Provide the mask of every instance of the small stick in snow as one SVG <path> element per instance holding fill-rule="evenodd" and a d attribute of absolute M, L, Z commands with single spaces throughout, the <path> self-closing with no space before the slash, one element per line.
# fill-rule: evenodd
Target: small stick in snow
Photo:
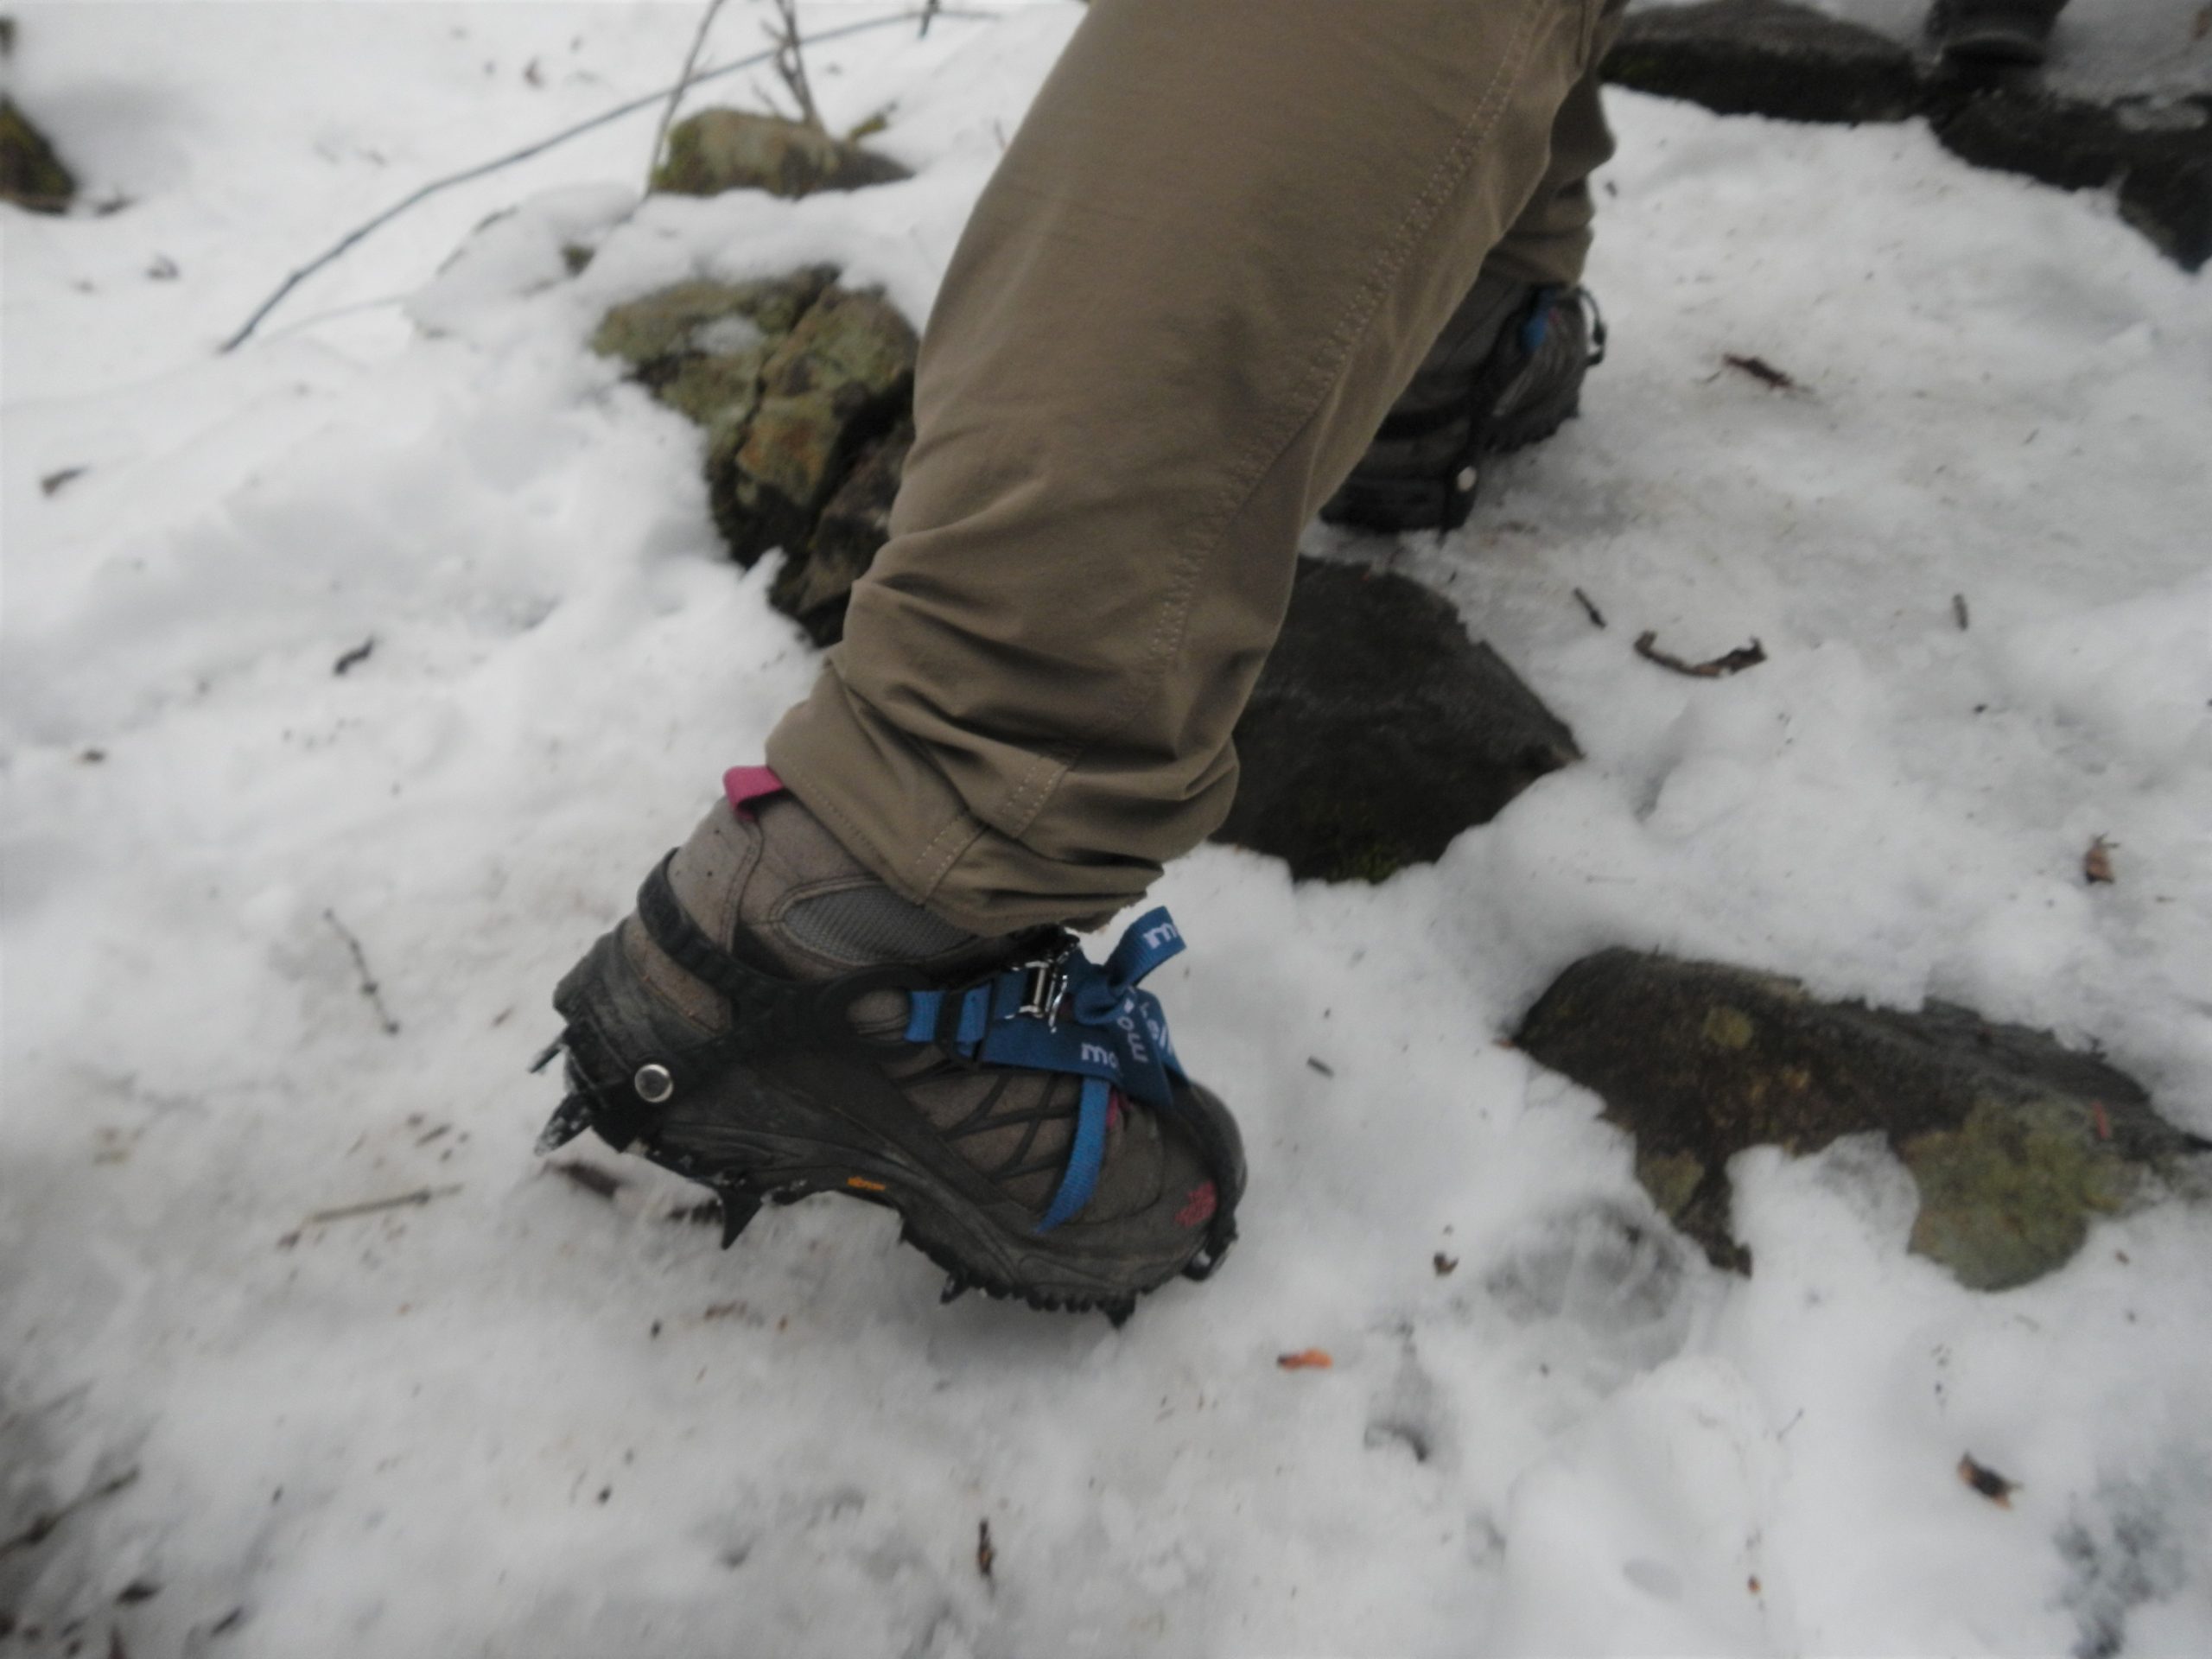
<path fill-rule="evenodd" d="M 49 499 L 74 480 L 83 475 L 88 469 L 83 466 L 72 466 L 42 476 L 40 480 L 40 488 L 42 495 Z"/>
<path fill-rule="evenodd" d="M 1656 646 L 1656 632 L 1647 630 L 1636 639 L 1634 648 L 1640 657 L 1677 673 L 1694 677 L 1713 678 L 1727 677 L 1768 660 L 1760 641 L 1755 637 L 1747 646 L 1736 649 L 1703 663 L 1691 664 Z"/>
<path fill-rule="evenodd" d="M 101 1485 L 85 1493 L 60 1508 L 35 1516 L 24 1529 L 6 1540 L 0 1540 L 0 1560 L 18 1551 L 36 1547 L 77 1511 L 126 1489 L 138 1479 L 139 1470 L 135 1465 Z"/>
<path fill-rule="evenodd" d="M 582 1189 L 609 1201 L 626 1184 L 622 1178 L 597 1166 L 579 1161 L 549 1163 L 547 1167 L 557 1173 Z"/>
<path fill-rule="evenodd" d="M 371 971 L 361 944 L 335 915 L 334 911 L 327 908 L 323 913 L 326 918 L 346 943 L 354 961 L 360 980 L 360 990 L 372 1004 L 386 1034 L 397 1036 L 402 1027 L 390 1013 L 381 996 L 380 988 Z"/>
<path fill-rule="evenodd" d="M 1798 384 L 1792 376 L 1771 365 L 1761 357 L 1728 353 L 1724 356 L 1724 364 L 1749 376 L 1772 390 L 1785 391 L 1796 389 Z"/>
<path fill-rule="evenodd" d="M 1969 613 L 1967 601 L 1963 594 L 1955 594 L 1952 598 L 1952 610 L 1959 631 L 1967 631 L 1969 626 Z"/>
<path fill-rule="evenodd" d="M 423 1207 L 440 1197 L 451 1195 L 462 1190 L 457 1184 L 441 1187 L 426 1187 L 388 1198 L 337 1207 L 315 1212 L 304 1220 L 302 1226 L 320 1225 L 405 1207 Z"/>
<path fill-rule="evenodd" d="M 1332 1067 L 1317 1057 L 1308 1056 L 1306 1064 L 1309 1069 L 1325 1077 L 1332 1077 L 1336 1075 Z"/>
<path fill-rule="evenodd" d="M 987 1580 L 992 1580 L 995 1553 L 991 1538 L 990 1526 L 987 1518 L 980 1521 L 976 1559 L 980 1575 Z"/>
<path fill-rule="evenodd" d="M 333 671 L 334 677 L 343 677 L 353 668 L 369 658 L 375 646 L 375 639 L 372 635 L 359 645 L 343 652 L 334 663 Z"/>
<path fill-rule="evenodd" d="M 1578 587 L 1572 590 L 1573 595 L 1580 604 L 1592 624 L 1598 628 L 1604 629 L 1607 625 L 1605 616 L 1584 590 Z"/>

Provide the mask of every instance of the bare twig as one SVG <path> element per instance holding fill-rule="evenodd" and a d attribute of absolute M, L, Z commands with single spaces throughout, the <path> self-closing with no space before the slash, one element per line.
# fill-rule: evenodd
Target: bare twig
<path fill-rule="evenodd" d="M 1656 632 L 1646 631 L 1636 639 L 1634 648 L 1638 655 L 1672 671 L 1694 677 L 1710 678 L 1727 677 L 1768 660 L 1760 641 L 1754 638 L 1747 646 L 1738 648 L 1704 663 L 1692 664 L 1656 646 Z"/>
<path fill-rule="evenodd" d="M 1573 595 L 1580 604 L 1592 624 L 1601 629 L 1607 627 L 1605 618 L 1586 593 L 1579 587 L 1573 589 Z"/>
<path fill-rule="evenodd" d="M 683 92 L 692 84 L 698 59 L 714 22 L 726 0 L 709 0 L 697 28 L 677 84 L 670 89 L 648 157 L 645 189 L 650 192 L 654 172 L 658 169 L 663 148 Z"/>
<path fill-rule="evenodd" d="M 73 1514 L 94 1503 L 119 1493 L 136 1482 L 140 1473 L 135 1465 L 59 1508 L 35 1517 L 27 1527 L 10 1538 L 0 1540 L 0 1560 L 17 1552 L 36 1547 Z"/>
<path fill-rule="evenodd" d="M 1726 365 L 1749 376 L 1771 389 L 1783 391 L 1795 390 L 1798 384 L 1793 377 L 1757 355 L 1724 354 L 1724 362 Z"/>
<path fill-rule="evenodd" d="M 942 0 L 925 0 L 921 10 L 918 38 L 926 38 L 931 23 L 940 10 Z"/>
<path fill-rule="evenodd" d="M 315 1212 L 305 1218 L 302 1226 L 319 1225 L 406 1207 L 423 1207 L 440 1197 L 451 1195 L 462 1190 L 458 1184 L 438 1187 L 426 1187 L 383 1198 L 340 1206 Z"/>
<path fill-rule="evenodd" d="M 803 42 L 798 27 L 797 0 L 772 0 L 779 22 L 762 27 L 774 46 L 773 67 L 798 106 L 801 121 L 815 131 L 827 134 L 810 91 L 803 55 Z"/>
<path fill-rule="evenodd" d="M 294 271 L 219 350 L 228 354 L 249 340 L 268 315 L 300 284 L 336 260 L 376 231 L 430 197 L 545 152 L 574 138 L 664 101 L 683 86 L 679 84 L 625 102 L 511 153 L 427 183 L 341 238 L 326 251 Z M 908 10 L 829 29 L 810 36 L 806 44 L 820 44 L 876 29 L 914 22 L 918 13 Z M 696 73 L 690 83 L 695 86 L 772 62 L 777 54 L 772 48 Z M 1000 14 L 978 10 L 938 7 L 934 16 L 995 22 Z"/>
<path fill-rule="evenodd" d="M 347 945 L 359 976 L 361 994 L 371 1001 L 385 1034 L 398 1035 L 402 1027 L 392 1016 L 382 998 L 379 986 L 371 971 L 363 946 L 357 937 L 336 917 L 334 911 L 327 908 L 322 914 Z"/>
<path fill-rule="evenodd" d="M 334 676 L 342 677 L 353 668 L 367 660 L 373 652 L 375 640 L 372 635 L 358 645 L 347 649 L 334 660 L 333 670 Z"/>
<path fill-rule="evenodd" d="M 988 1580 L 992 1579 L 996 1554 L 992 1540 L 989 1521 L 986 1518 L 979 1522 L 978 1536 L 976 1555 L 977 1568 L 982 1577 Z"/>
<path fill-rule="evenodd" d="M 1969 628 L 1970 616 L 1967 602 L 1963 594 L 1955 594 L 1952 598 L 1953 614 L 1957 626 L 1962 632 Z"/>

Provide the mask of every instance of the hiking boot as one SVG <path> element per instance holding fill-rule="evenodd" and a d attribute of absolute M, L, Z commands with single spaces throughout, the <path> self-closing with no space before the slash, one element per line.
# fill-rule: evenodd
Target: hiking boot
<path fill-rule="evenodd" d="M 1605 332 L 1594 301 L 1585 289 L 1530 285 L 1486 273 L 1478 279 L 1384 421 L 1364 456 L 1319 515 L 1327 523 L 1370 531 L 1455 530 L 1465 523 L 1476 498 L 1484 456 L 1512 452 L 1550 435 L 1577 411 L 1586 370 L 1603 360 Z"/>
<path fill-rule="evenodd" d="M 1965 67 L 2040 67 L 2047 57 L 2049 36 L 2065 0 L 1939 0 L 1929 14 L 1929 29 L 1945 62 Z"/>
<path fill-rule="evenodd" d="M 1051 927 L 989 938 L 968 934 L 899 897 L 862 866 L 763 767 L 730 772 L 727 797 L 646 880 L 635 912 L 599 941 L 556 990 L 570 1090 L 539 1143 L 548 1152 L 584 1129 L 714 1188 L 722 1204 L 727 1247 L 766 1199 L 836 1192 L 898 1210 L 905 1237 L 949 1271 L 945 1300 L 972 1287 L 1049 1308 L 1101 1308 L 1119 1324 L 1140 1294 L 1180 1275 L 1206 1277 L 1231 1243 L 1244 1168 L 1238 1131 L 1222 1102 L 1183 1077 L 1156 1001 L 1135 983 L 1182 945 L 1164 910 L 1142 917 L 1102 969 L 1082 958 L 1072 934 Z"/>

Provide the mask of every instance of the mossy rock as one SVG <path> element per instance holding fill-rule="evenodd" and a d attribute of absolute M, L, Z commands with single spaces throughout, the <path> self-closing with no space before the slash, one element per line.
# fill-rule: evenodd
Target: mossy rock
<path fill-rule="evenodd" d="M 705 196 L 740 188 L 755 188 L 791 199 L 823 191 L 848 191 L 911 176 L 894 162 L 797 122 L 746 111 L 716 108 L 701 112 L 677 124 L 669 133 L 665 155 L 653 175 L 652 188 L 664 193 Z"/>
<path fill-rule="evenodd" d="M 1530 1012 L 1516 1040 L 1529 1055 L 1600 1095 L 1607 1117 L 1636 1137 L 1637 1176 L 1659 1207 L 1719 1264 L 1748 1269 L 1748 1255 L 1730 1231 L 1729 1158 L 1751 1146 L 1775 1145 L 1796 1156 L 1816 1152 L 1842 1135 L 1880 1133 L 1914 1178 L 1921 1203 L 1910 1243 L 1974 1289 L 1999 1290 L 2027 1282 L 2061 1266 L 2079 1249 L 2093 1218 L 2123 1210 L 2178 1160 L 2212 1146 L 2157 1116 L 2142 1086 L 2095 1056 L 2067 1050 L 2048 1033 L 1986 1021 L 1970 1010 L 1935 1002 L 1915 1013 L 1815 1000 L 1795 981 L 1737 968 L 1614 950 L 1581 960 L 1563 973 Z"/>
<path fill-rule="evenodd" d="M 31 211 L 52 213 L 65 213 L 75 195 L 77 182 L 45 136 L 10 99 L 0 96 L 0 197 Z"/>
<path fill-rule="evenodd" d="M 1487 822 L 1537 779 L 1580 758 L 1572 734 L 1489 646 L 1471 641 L 1450 603 L 1402 576 L 1300 558 L 1283 628 L 1235 733 L 1241 775 L 1235 804 L 1216 838 L 1284 858 L 1297 879 L 1379 881 L 1411 863 L 1434 860 L 1463 830 Z"/>
<path fill-rule="evenodd" d="M 894 425 L 909 410 L 918 341 L 911 325 L 880 296 L 832 288 L 810 308 L 762 367 L 760 400 L 740 440 L 709 459 L 710 498 L 733 556 L 747 565 L 773 546 L 797 556 L 804 552 L 817 520 L 865 446 Z"/>
<path fill-rule="evenodd" d="M 594 332 L 594 350 L 626 362 L 636 378 L 708 432 L 706 474 L 712 513 L 734 558 L 748 566 L 771 548 L 784 548 L 790 560 L 774 588 L 774 602 L 799 618 L 825 644 L 841 631 L 845 595 L 881 543 L 911 434 L 912 388 L 918 342 L 911 323 L 880 294 L 839 287 L 835 269 L 814 266 L 774 280 L 734 283 L 695 280 L 617 306 Z"/>

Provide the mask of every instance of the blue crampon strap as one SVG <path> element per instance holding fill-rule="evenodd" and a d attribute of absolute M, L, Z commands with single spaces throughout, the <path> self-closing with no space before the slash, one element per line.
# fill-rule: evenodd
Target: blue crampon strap
<path fill-rule="evenodd" d="M 1522 326 L 1519 343 L 1524 354 L 1533 357 L 1547 338 L 1554 309 L 1563 290 L 1556 285 L 1547 285 L 1538 289 L 1535 304 Z"/>
<path fill-rule="evenodd" d="M 1049 1231 L 1079 1213 L 1094 1193 L 1103 1162 L 1113 1090 L 1160 1111 L 1173 1109 L 1173 1084 L 1183 1077 L 1164 1014 L 1155 996 L 1137 988 L 1142 979 L 1184 948 L 1183 938 L 1165 908 L 1156 908 L 1133 923 L 1103 966 L 1090 963 L 1072 947 L 1056 961 L 1014 966 L 963 992 L 912 993 L 906 1040 L 936 1044 L 983 1064 L 1075 1075 L 1084 1079 L 1066 1170 L 1038 1232 Z"/>

